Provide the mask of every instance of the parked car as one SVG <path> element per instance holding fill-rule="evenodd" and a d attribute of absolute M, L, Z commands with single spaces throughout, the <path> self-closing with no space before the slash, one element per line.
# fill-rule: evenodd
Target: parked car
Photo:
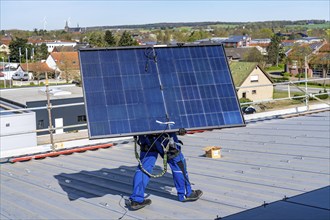
<path fill-rule="evenodd" d="M 12 77 L 13 80 L 17 80 L 28 81 L 29 79 L 29 74 L 24 72 L 17 72 L 19 73 L 15 73 Z"/>
<path fill-rule="evenodd" d="M 252 114 L 256 113 L 256 109 L 252 106 L 244 106 L 246 107 L 242 107 L 242 110 L 243 114 Z"/>

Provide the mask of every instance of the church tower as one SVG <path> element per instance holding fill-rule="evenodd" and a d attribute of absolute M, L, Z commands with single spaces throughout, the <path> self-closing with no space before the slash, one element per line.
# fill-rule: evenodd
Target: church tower
<path fill-rule="evenodd" d="M 64 30 L 65 32 L 69 32 L 69 29 L 68 22 L 67 20 L 65 26 Z"/>

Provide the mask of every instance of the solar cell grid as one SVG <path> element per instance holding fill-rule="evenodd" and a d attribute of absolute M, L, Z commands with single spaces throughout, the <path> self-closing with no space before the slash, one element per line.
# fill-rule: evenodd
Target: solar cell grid
<path fill-rule="evenodd" d="M 173 121 L 176 123 L 171 126 L 169 131 L 175 131 L 181 128 L 189 130 L 219 128 L 237 126 L 243 126 L 244 123 L 222 45 L 209 45 L 207 46 L 159 47 L 109 48 L 80 50 L 79 52 L 88 125 L 90 138 L 96 138 L 122 136 L 162 132 L 167 126 L 156 123 L 156 121 Z"/>

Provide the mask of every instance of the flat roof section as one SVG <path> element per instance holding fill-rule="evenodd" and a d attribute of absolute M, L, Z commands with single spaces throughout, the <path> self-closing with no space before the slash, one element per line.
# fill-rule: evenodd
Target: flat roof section
<path fill-rule="evenodd" d="M 300 202 L 296 196 L 330 185 L 330 111 L 303 116 L 283 119 L 261 120 L 248 123 L 246 127 L 207 131 L 201 133 L 189 134 L 180 138 L 184 142 L 183 151 L 186 158 L 190 181 L 194 189 L 201 189 L 204 193 L 199 201 L 187 203 L 177 201 L 176 193 L 170 169 L 163 177 L 151 180 L 146 191 L 146 196 L 152 200 L 152 204 L 138 211 L 129 211 L 125 205 L 125 200 L 130 194 L 132 190 L 132 183 L 137 164 L 134 154 L 134 145 L 132 141 L 119 142 L 111 148 L 59 156 L 19 163 L 2 163 L 0 172 L 1 190 L 1 219 L 8 219 L 26 218 L 39 219 L 51 218 L 56 219 L 210 219 L 222 218 L 281 200 L 285 197 L 293 206 Z M 205 158 L 203 148 L 207 146 L 221 146 L 222 159 Z M 319 205 L 323 201 L 311 198 L 307 204 L 312 206 Z M 162 165 L 162 161 L 158 159 L 156 173 Z"/>
<path fill-rule="evenodd" d="M 26 106 L 27 102 L 36 101 L 40 101 L 47 100 L 45 91 L 45 87 L 26 87 L 24 88 L 5 89 L 1 90 L 1 97 L 7 100 L 10 100 L 18 103 L 22 105 Z M 60 86 L 49 86 L 50 92 L 50 100 L 62 99 L 73 98 L 83 97 L 82 88 L 74 85 L 62 85 Z"/>

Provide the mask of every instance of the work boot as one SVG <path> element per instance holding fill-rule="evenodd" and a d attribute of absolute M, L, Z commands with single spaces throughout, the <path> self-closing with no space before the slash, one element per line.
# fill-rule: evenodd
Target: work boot
<path fill-rule="evenodd" d="M 194 201 L 198 200 L 202 195 L 204 193 L 200 190 L 192 190 L 191 194 L 189 196 L 185 197 L 185 198 L 182 202 Z"/>
<path fill-rule="evenodd" d="M 146 206 L 151 204 L 151 200 L 150 199 L 146 199 L 142 202 L 141 203 L 130 200 L 130 205 L 131 209 L 136 210 L 143 208 Z"/>

